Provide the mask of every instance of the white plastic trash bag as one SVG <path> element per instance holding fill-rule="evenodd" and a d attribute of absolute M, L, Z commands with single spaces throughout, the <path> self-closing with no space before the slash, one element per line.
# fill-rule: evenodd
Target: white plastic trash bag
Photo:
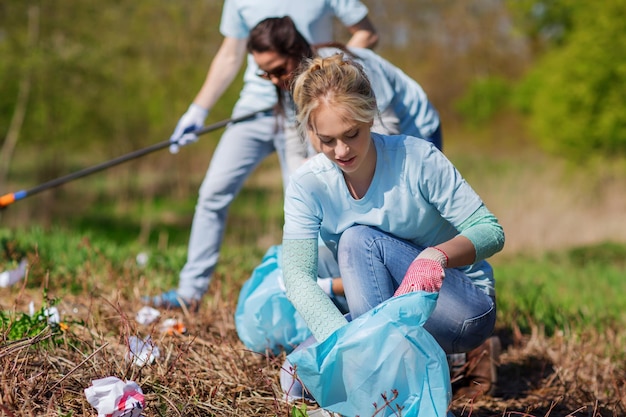
<path fill-rule="evenodd" d="M 125 382 L 116 377 L 111 376 L 92 381 L 92 385 L 84 390 L 87 400 L 98 412 L 98 417 L 140 417 L 145 406 L 145 402 L 143 393 L 141 389 L 135 382 L 131 381 Z"/>
<path fill-rule="evenodd" d="M 451 390 L 449 370 L 445 353 L 431 335 L 422 326 L 435 308 L 438 293 L 414 292 L 390 299 L 339 329 L 323 342 L 292 352 L 287 358 L 294 368 L 297 376 L 322 408 L 347 416 L 368 415 L 384 416 L 397 415 L 399 406 L 403 417 L 418 416 L 445 417 L 451 398 Z M 378 413 L 372 403 L 377 403 Z M 390 406 L 384 407 L 386 400 Z"/>
<path fill-rule="evenodd" d="M 287 353 L 311 335 L 310 331 L 303 319 L 295 309 L 286 296 L 279 260 L 282 251 L 280 245 L 275 245 L 268 249 L 260 265 L 255 268 L 251 276 L 244 284 L 239 295 L 235 316 L 235 325 L 239 337 L 246 347 L 253 351 L 261 353 L 271 352 L 277 356 L 283 348 Z"/>

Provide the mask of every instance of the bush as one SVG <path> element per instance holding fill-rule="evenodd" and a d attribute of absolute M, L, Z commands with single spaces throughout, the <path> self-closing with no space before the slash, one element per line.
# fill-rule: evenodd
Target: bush
<path fill-rule="evenodd" d="M 455 108 L 470 125 L 476 127 L 480 126 L 486 123 L 500 110 L 508 104 L 508 99 L 511 89 L 509 83 L 504 79 L 500 77 L 489 77 L 479 79 L 473 82 L 464 96 L 455 103 Z"/>
<path fill-rule="evenodd" d="M 594 3 L 591 10 L 586 7 L 577 8 L 574 27 L 566 43 L 545 56 L 533 69 L 517 92 L 516 103 L 523 110 L 530 111 L 530 126 L 544 150 L 576 160 L 583 160 L 595 155 L 626 156 L 626 59 L 620 51 L 626 50 L 626 39 L 623 35 L 623 21 L 618 10 L 624 10 L 625 0 L 611 0 L 600 3 Z"/>

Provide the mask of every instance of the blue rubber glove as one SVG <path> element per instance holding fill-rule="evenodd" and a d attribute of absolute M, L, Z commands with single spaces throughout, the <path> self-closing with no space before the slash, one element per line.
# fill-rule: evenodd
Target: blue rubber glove
<path fill-rule="evenodd" d="M 333 278 L 321 278 L 317 277 L 317 283 L 321 288 L 328 296 L 332 298 L 334 296 L 333 292 L 332 287 Z"/>
<path fill-rule="evenodd" d="M 208 110 L 194 103 L 192 103 L 180 119 L 170 139 L 171 144 L 169 148 L 170 153 L 174 154 L 178 153 L 180 147 L 196 142 L 198 140 L 198 136 L 192 133 L 202 127 L 209 112 Z"/>

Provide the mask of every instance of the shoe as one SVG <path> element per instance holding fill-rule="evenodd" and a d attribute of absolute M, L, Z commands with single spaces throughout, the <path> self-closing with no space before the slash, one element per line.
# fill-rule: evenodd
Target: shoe
<path fill-rule="evenodd" d="M 156 308 L 170 309 L 197 310 L 199 306 L 199 302 L 196 300 L 187 300 L 178 295 L 177 290 L 173 289 L 156 296 L 150 296 L 142 297 L 142 301 L 146 304 Z"/>
<path fill-rule="evenodd" d="M 500 339 L 496 336 L 492 336 L 475 349 L 467 353 L 467 359 L 460 378 L 453 377 L 453 400 L 464 399 L 473 401 L 485 395 L 493 395 L 497 381 L 497 366 L 499 366 L 499 358 L 501 351 L 501 346 Z"/>

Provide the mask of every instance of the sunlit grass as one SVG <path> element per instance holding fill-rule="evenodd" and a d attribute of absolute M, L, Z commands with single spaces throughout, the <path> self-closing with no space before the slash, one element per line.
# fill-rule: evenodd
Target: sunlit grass
<path fill-rule="evenodd" d="M 526 331 L 539 322 L 550 331 L 560 328 L 594 326 L 601 328 L 625 321 L 624 246 L 626 242 L 626 195 L 622 192 L 626 187 L 623 164 L 612 160 L 574 169 L 564 161 L 539 153 L 531 147 L 523 147 L 516 151 L 510 143 L 472 148 L 471 141 L 487 133 L 449 130 L 447 154 L 503 224 L 507 239 L 504 251 L 491 259 L 496 271 L 500 324 L 506 326 L 515 325 Z M 92 176 L 14 204 L 1 214 L 3 233 L 38 255 L 38 280 L 47 273 L 60 288 L 78 293 L 98 286 L 84 276 L 121 274 L 142 282 L 146 292 L 155 292 L 175 286 L 186 257 L 186 248 L 198 190 L 214 145 L 214 140 L 186 148 L 177 157 L 164 153 Z M 215 280 L 223 281 L 226 291 L 237 290 L 271 245 L 280 244 L 282 227 L 282 183 L 277 160 L 274 156 L 267 159 L 250 178 L 230 208 L 226 233 Z M 149 254 L 149 263 L 139 269 L 134 258 L 140 251 Z"/>

